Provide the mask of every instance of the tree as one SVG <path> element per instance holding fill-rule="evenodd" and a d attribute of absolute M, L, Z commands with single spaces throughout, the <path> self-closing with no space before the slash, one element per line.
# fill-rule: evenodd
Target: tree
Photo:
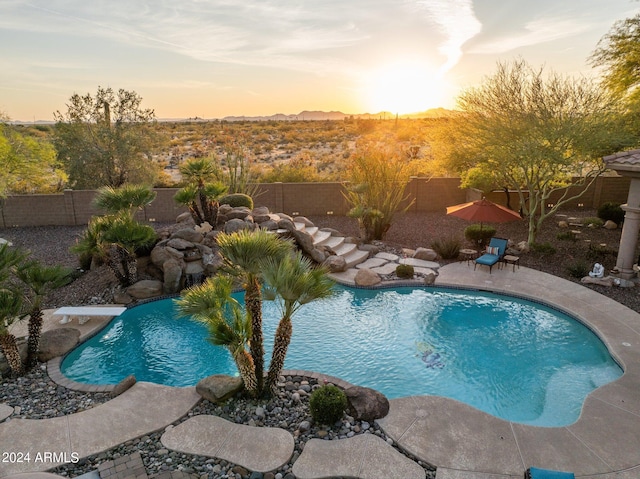
<path fill-rule="evenodd" d="M 232 282 L 229 277 L 219 275 L 208 279 L 205 283 L 190 288 L 183 293 L 180 299 L 176 300 L 177 307 L 181 316 L 188 316 L 207 325 L 209 332 L 209 341 L 215 345 L 226 347 L 232 355 L 244 384 L 246 392 L 254 397 L 258 395 L 257 383 L 253 359 L 247 350 L 248 345 L 251 338 L 251 321 L 248 315 L 231 295 L 232 287 Z"/>
<path fill-rule="evenodd" d="M 569 79 L 554 73 L 544 76 L 542 69 L 534 70 L 520 59 L 512 63 L 498 64 L 498 71 L 479 87 L 468 89 L 458 99 L 458 105 L 462 113 L 455 118 L 457 133 L 451 146 L 452 159 L 463 180 L 463 186 L 474 186 L 470 180 L 475 177 L 486 184 L 487 178 L 496 180 L 496 184 L 517 191 L 523 214 L 528 217 L 529 225 L 528 243 L 534 243 L 541 224 L 563 205 L 580 197 L 605 169 L 601 156 L 615 151 L 624 140 L 622 129 L 618 128 L 620 116 L 612 97 L 595 83 L 587 79 Z"/>
<path fill-rule="evenodd" d="M 187 161 L 180 169 L 182 175 L 187 182 L 187 186 L 179 190 L 173 198 L 178 203 L 187 206 L 196 224 L 200 225 L 207 221 L 212 227 L 216 227 L 219 205 L 219 200 L 228 188 L 217 180 L 217 176 L 219 173 L 218 167 L 213 158 L 198 158 Z"/>
<path fill-rule="evenodd" d="M 96 95 L 87 94 L 83 96 L 75 94 L 70 97 L 66 113 L 54 112 L 56 123 L 54 134 L 54 143 L 57 149 L 59 158 L 66 166 L 71 186 L 80 189 L 90 189 L 105 186 L 118 187 L 126 183 L 153 184 L 160 170 L 159 164 L 154 161 L 152 156 L 159 144 L 159 137 L 155 131 L 154 110 L 141 108 L 142 98 L 135 92 L 121 89 L 116 93 L 110 88 L 98 87 Z"/>
<path fill-rule="evenodd" d="M 412 203 L 400 210 L 400 205 L 406 198 L 404 191 L 409 179 L 409 163 L 401 151 L 382 144 L 368 144 L 358 148 L 356 152 L 350 157 L 347 174 L 352 186 L 345 195 L 352 207 L 348 215 L 357 218 L 365 241 L 376 240 L 382 240 L 392 223 L 395 212 L 406 211 Z"/>
<path fill-rule="evenodd" d="M 264 384 L 264 353 L 262 323 L 262 296 L 261 292 L 263 267 L 261 262 L 266 258 L 273 258 L 276 262 L 291 252 L 293 247 L 291 243 L 279 238 L 265 230 L 260 229 L 255 231 L 242 230 L 231 234 L 221 233 L 216 239 L 221 253 L 234 273 L 243 280 L 245 291 L 245 303 L 251 323 L 251 335 L 250 350 L 254 364 L 257 383 L 257 392 L 262 393 Z"/>
<path fill-rule="evenodd" d="M 27 312 L 29 316 L 28 329 L 27 355 L 26 364 L 27 368 L 31 368 L 37 364 L 37 359 L 43 322 L 42 302 L 50 292 L 67 284 L 72 280 L 72 271 L 59 265 L 55 266 L 45 266 L 36 261 L 28 261 L 17 268 L 16 275 L 23 282 L 27 288 L 29 293 L 24 295 L 24 299 L 29 303 L 29 309 Z"/>
<path fill-rule="evenodd" d="M 67 177 L 57 159 L 55 150 L 52 144 L 43 139 L 23 134 L 15 127 L 9 124 L 7 116 L 0 112 L 0 198 L 10 193 L 24 194 L 45 193 L 60 191 L 66 181 Z"/>
<path fill-rule="evenodd" d="M 276 300 L 282 315 L 275 334 L 273 350 L 265 387 L 274 394 L 278 378 L 282 370 L 293 332 L 292 317 L 303 305 L 318 299 L 325 298 L 331 295 L 333 291 L 333 282 L 326 274 L 324 269 L 314 267 L 311 262 L 298 251 L 295 255 L 288 255 L 279 260 L 269 257 L 264 259 L 262 273 L 265 281 L 264 296 L 266 300 Z"/>
<path fill-rule="evenodd" d="M 9 332 L 9 326 L 18 319 L 22 309 L 22 302 L 20 293 L 14 290 L 5 288 L 0 288 L 0 347 L 6 359 L 11 371 L 15 375 L 19 375 L 23 373 L 23 369 L 22 360 L 17 345 L 16 337 Z"/>

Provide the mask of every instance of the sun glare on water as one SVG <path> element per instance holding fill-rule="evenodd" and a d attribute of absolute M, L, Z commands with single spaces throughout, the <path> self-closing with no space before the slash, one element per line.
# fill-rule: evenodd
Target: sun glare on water
<path fill-rule="evenodd" d="M 402 114 L 418 112 L 442 106 L 443 87 L 441 78 L 437 71 L 424 64 L 414 63 L 397 63 L 388 65 L 370 73 L 365 80 L 367 84 L 367 102 L 373 112 L 385 111 Z"/>

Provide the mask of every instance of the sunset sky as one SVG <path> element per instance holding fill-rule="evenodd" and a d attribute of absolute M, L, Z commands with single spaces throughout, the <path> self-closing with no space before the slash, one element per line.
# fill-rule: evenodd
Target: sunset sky
<path fill-rule="evenodd" d="M 627 0 L 283 0 L 0 0 L 0 110 L 16 121 L 52 120 L 54 110 L 66 111 L 65 104 L 73 93 L 95 93 L 98 86 L 134 90 L 143 97 L 143 106 L 155 109 L 157 118 L 219 118 L 229 115 L 266 115 L 314 110 L 338 110 L 348 113 L 387 111 L 405 113 L 441 106 L 452 108 L 460 89 L 478 84 L 495 71 L 496 62 L 522 58 L 531 64 L 571 75 L 596 75 L 586 61 L 600 39 L 617 22 L 640 12 L 640 2 Z"/>

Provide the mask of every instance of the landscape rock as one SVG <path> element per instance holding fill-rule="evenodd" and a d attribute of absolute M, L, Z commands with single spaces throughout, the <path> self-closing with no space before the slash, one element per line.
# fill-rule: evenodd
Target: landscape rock
<path fill-rule="evenodd" d="M 307 227 L 311 227 L 315 226 L 313 222 L 312 222 L 307 218 L 303 216 L 297 216 L 293 218 L 293 221 L 297 223 L 301 223 L 305 225 Z"/>
<path fill-rule="evenodd" d="M 603 286 L 612 287 L 614 283 L 614 279 L 610 276 L 599 278 L 588 276 L 586 276 L 581 279 L 581 283 L 586 284 L 595 284 Z"/>
<path fill-rule="evenodd" d="M 72 349 L 79 343 L 80 333 L 78 329 L 67 327 L 63 327 L 44 331 L 41 335 L 38 356 L 38 360 L 42 362 L 46 362 L 53 358 L 64 355 Z"/>
<path fill-rule="evenodd" d="M 224 232 L 228 234 L 243 230 L 251 229 L 250 225 L 242 219 L 236 218 L 227 221 L 224 226 Z"/>
<path fill-rule="evenodd" d="M 196 392 L 209 401 L 213 403 L 221 404 L 241 391 L 244 387 L 242 379 L 238 377 L 234 377 L 226 375 L 214 375 L 201 379 L 196 386 Z"/>
<path fill-rule="evenodd" d="M 251 210 L 246 207 L 237 207 L 233 209 L 225 214 L 228 220 L 235 219 L 240 219 L 244 220 L 246 218 L 251 215 Z"/>
<path fill-rule="evenodd" d="M 154 297 L 159 296 L 163 294 L 163 283 L 158 280 L 142 280 L 128 287 L 126 291 L 127 294 L 136 299 L 145 299 Z"/>
<path fill-rule="evenodd" d="M 569 227 L 569 223 L 567 221 L 563 220 L 562 220 L 558 222 L 558 227 L 563 228 L 567 228 Z"/>
<path fill-rule="evenodd" d="M 349 406 L 349 414 L 357 420 L 362 420 L 371 423 L 375 420 L 386 416 L 389 411 L 389 401 L 384 395 L 374 389 L 357 386 L 352 386 L 345 390 Z"/>
<path fill-rule="evenodd" d="M 270 213 L 268 207 L 264 206 L 257 206 L 259 207 L 255 207 L 252 211 L 252 216 L 253 214 L 254 218 L 258 215 L 269 215 Z"/>
<path fill-rule="evenodd" d="M 611 220 L 607 220 L 604 224 L 603 226 L 604 228 L 609 230 L 613 230 L 618 228 L 618 226 L 615 222 Z"/>
<path fill-rule="evenodd" d="M 437 277 L 437 273 L 432 270 L 431 269 L 429 273 L 424 273 L 423 279 L 425 285 L 430 285 L 434 284 Z"/>
<path fill-rule="evenodd" d="M 522 241 L 518 243 L 516 247 L 522 253 L 527 253 L 530 251 L 530 247 L 527 241 Z"/>
<path fill-rule="evenodd" d="M 191 223 L 195 226 L 195 221 L 194 221 L 192 216 L 190 212 L 186 212 L 179 214 L 176 219 L 176 223 Z"/>
<path fill-rule="evenodd" d="M 134 375 L 129 375 L 119 382 L 110 393 L 110 397 L 114 398 L 118 396 L 130 388 L 136 383 L 136 379 Z"/>
<path fill-rule="evenodd" d="M 359 269 L 355 276 L 354 281 L 356 285 L 361 286 L 373 286 L 378 284 L 382 281 L 380 275 L 373 271 L 369 269 L 363 268 L 365 269 Z"/>
<path fill-rule="evenodd" d="M 377 246 L 372 244 L 363 244 L 359 246 L 359 249 L 366 251 L 367 251 L 371 254 L 368 256 L 373 256 L 379 253 L 381 249 Z"/>
<path fill-rule="evenodd" d="M 418 247 L 415 251 L 412 257 L 416 259 L 419 259 L 427 261 L 434 261 L 437 259 L 438 255 L 433 249 Z"/>
<path fill-rule="evenodd" d="M 134 301 L 133 300 L 133 299 L 130 295 L 123 291 L 115 291 L 113 299 L 114 303 L 119 304 L 125 304 L 123 305 L 129 304 Z"/>
<path fill-rule="evenodd" d="M 332 255 L 327 257 L 323 263 L 323 266 L 327 268 L 329 272 L 334 273 L 338 272 L 342 272 L 346 270 L 346 260 L 341 256 Z"/>
<path fill-rule="evenodd" d="M 172 236 L 167 243 L 167 247 L 169 247 L 179 251 L 186 250 L 194 247 L 194 243 L 178 237 Z"/>
<path fill-rule="evenodd" d="M 270 219 L 259 223 L 258 223 L 260 228 L 265 229 L 270 231 L 274 231 L 278 229 L 278 223 L 275 221 Z"/>
<path fill-rule="evenodd" d="M 173 294 L 179 292 L 183 269 L 181 263 L 174 259 L 170 259 L 163 264 L 162 268 L 164 273 L 163 283 L 163 292 L 166 294 Z"/>
<path fill-rule="evenodd" d="M 177 238 L 185 240 L 191 243 L 199 243 L 203 241 L 204 236 L 203 232 L 194 230 L 196 228 L 184 228 L 186 229 L 181 229 L 175 232 L 171 235 L 171 238 Z M 210 229 L 212 227 L 206 222 L 202 225 L 208 225 Z M 203 226 L 198 227 L 206 230 L 207 228 Z"/>

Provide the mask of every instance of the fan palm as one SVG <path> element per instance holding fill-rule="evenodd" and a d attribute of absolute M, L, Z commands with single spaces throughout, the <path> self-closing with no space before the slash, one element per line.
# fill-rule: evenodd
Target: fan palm
<path fill-rule="evenodd" d="M 30 303 L 28 312 L 29 316 L 28 331 L 27 354 L 26 367 L 30 368 L 36 365 L 41 333 L 43 322 L 42 302 L 49 292 L 65 285 L 71 281 L 71 270 L 60 266 L 45 266 L 36 261 L 32 261 L 18 267 L 16 274 L 19 279 L 27 286 L 31 294 L 25 295 L 25 299 Z"/>
<path fill-rule="evenodd" d="M 218 201 L 223 194 L 227 191 L 227 187 L 218 181 L 219 169 L 212 158 L 196 158 L 188 161 L 180 168 L 180 172 L 188 184 L 176 193 L 174 200 L 180 204 L 187 206 L 195 222 L 199 225 L 206 221 L 213 226 L 216 226 L 219 205 Z M 200 204 L 198 208 L 198 200 Z"/>
<path fill-rule="evenodd" d="M 253 359 L 247 350 L 251 335 L 251 325 L 249 317 L 231 295 L 232 285 L 230 278 L 223 276 L 218 276 L 208 279 L 205 283 L 191 288 L 183 292 L 182 297 L 175 301 L 181 316 L 190 316 L 194 319 L 204 323 L 208 326 L 209 334 L 208 340 L 214 344 L 226 347 L 230 352 L 235 362 L 247 392 L 254 397 L 258 394 L 257 384 Z"/>
<path fill-rule="evenodd" d="M 250 351 L 254 362 L 258 391 L 262 392 L 264 383 L 264 353 L 262 323 L 262 302 L 261 285 L 262 261 L 266 258 L 273 258 L 274 261 L 278 261 L 289 254 L 294 247 L 291 242 L 282 239 L 264 230 L 260 229 L 253 231 L 242 230 L 231 234 L 219 234 L 216 240 L 224 258 L 234 268 L 234 272 L 242 277 L 245 289 L 245 303 L 248 315 L 251 320 L 251 334 Z"/>
<path fill-rule="evenodd" d="M 126 184 L 118 188 L 106 186 L 99 189 L 96 196 L 93 201 L 94 206 L 110 214 L 128 213 L 132 217 L 136 209 L 141 209 L 149 205 L 156 197 L 156 193 L 146 186 Z"/>
<path fill-rule="evenodd" d="M 12 373 L 20 376 L 23 372 L 22 360 L 17 346 L 16 337 L 9 332 L 9 326 L 19 319 L 19 316 L 22 310 L 22 302 L 20 293 L 14 290 L 8 289 L 0 289 L 0 348 L 4 355 Z"/>
<path fill-rule="evenodd" d="M 299 251 L 294 255 L 287 255 L 279 260 L 272 258 L 266 258 L 262 263 L 263 267 L 262 274 L 265 282 L 264 299 L 277 301 L 282 315 L 275 334 L 272 356 L 265 387 L 274 392 L 278 377 L 282 370 L 292 335 L 292 317 L 304 304 L 332 295 L 333 282 L 326 274 L 324 269 L 314 267 L 310 260 L 306 258 Z"/>

